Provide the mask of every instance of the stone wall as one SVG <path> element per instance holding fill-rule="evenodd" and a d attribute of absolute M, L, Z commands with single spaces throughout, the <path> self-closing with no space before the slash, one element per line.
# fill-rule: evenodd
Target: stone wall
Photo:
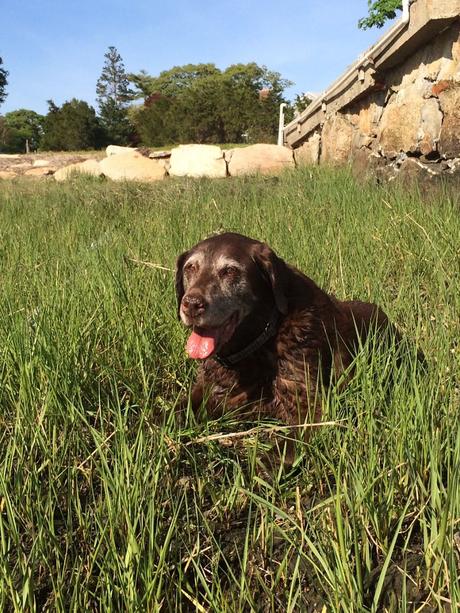
<path fill-rule="evenodd" d="M 375 85 L 359 99 L 337 111 L 326 112 L 323 120 L 295 151 L 296 163 L 350 163 L 361 172 L 372 171 L 391 178 L 399 174 L 421 174 L 430 177 L 442 174 L 460 174 L 460 21 L 456 20 L 437 34 L 398 65 L 374 75 Z"/>

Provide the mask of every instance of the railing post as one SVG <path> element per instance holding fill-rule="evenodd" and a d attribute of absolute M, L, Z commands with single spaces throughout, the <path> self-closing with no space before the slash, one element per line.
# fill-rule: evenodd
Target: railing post
<path fill-rule="evenodd" d="M 281 103 L 280 105 L 279 116 L 279 120 L 278 139 L 277 143 L 280 147 L 284 144 L 284 137 L 283 133 L 284 129 L 284 108 L 288 105 L 285 103 Z"/>

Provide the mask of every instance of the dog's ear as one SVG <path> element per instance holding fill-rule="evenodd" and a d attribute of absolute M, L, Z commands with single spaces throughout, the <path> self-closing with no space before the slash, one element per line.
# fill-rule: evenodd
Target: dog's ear
<path fill-rule="evenodd" d="M 268 245 L 260 243 L 256 245 L 253 256 L 254 260 L 271 287 L 277 309 L 283 314 L 287 314 L 288 308 L 286 293 L 287 264 L 280 258 L 276 254 Z"/>
<path fill-rule="evenodd" d="M 176 263 L 175 282 L 175 286 L 177 302 L 177 315 L 180 320 L 180 309 L 181 301 L 183 297 L 184 293 L 183 274 L 183 266 L 189 254 L 189 250 L 180 255 L 177 259 Z"/>

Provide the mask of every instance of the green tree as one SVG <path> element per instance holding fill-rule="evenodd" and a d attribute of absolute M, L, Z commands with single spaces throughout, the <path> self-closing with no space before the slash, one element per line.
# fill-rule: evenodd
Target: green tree
<path fill-rule="evenodd" d="M 129 82 L 122 59 L 116 48 L 110 45 L 108 52 L 104 55 L 105 61 L 101 75 L 97 81 L 96 90 L 100 117 L 110 142 L 116 144 L 126 144 L 129 140 L 132 129 L 128 116 L 127 107 L 134 97 L 134 92 L 130 89 Z"/>
<path fill-rule="evenodd" d="M 73 99 L 58 107 L 52 100 L 48 100 L 49 111 L 44 120 L 44 133 L 41 147 L 46 150 L 62 150 L 67 151 L 98 148 L 104 144 L 106 136 L 103 129 L 96 115 L 95 110 L 84 101 Z"/>
<path fill-rule="evenodd" d="M 151 145 L 163 145 L 178 142 L 218 142 L 222 131 L 218 115 L 220 104 L 219 95 L 221 72 L 214 64 L 189 64 L 182 66 L 177 66 L 162 72 L 156 77 L 148 75 L 145 71 L 128 76 L 137 89 L 137 97 L 144 97 L 144 109 L 136 115 L 136 130 L 144 143 Z"/>
<path fill-rule="evenodd" d="M 175 98 L 175 105 L 180 120 L 177 127 L 179 142 L 206 143 L 221 143 L 226 142 L 226 135 L 222 107 L 223 102 L 221 77 L 220 73 L 201 77 L 192 82 L 180 95 Z"/>
<path fill-rule="evenodd" d="M 309 95 L 305 94 L 301 95 L 297 94 L 293 103 L 293 106 L 296 112 L 300 114 L 301 113 L 312 103 L 313 99 L 313 97 Z"/>
<path fill-rule="evenodd" d="M 0 153 L 5 152 L 9 152 L 7 151 L 6 150 L 6 143 L 8 142 L 10 131 L 5 124 L 5 122 L 4 117 L 0 116 Z"/>
<path fill-rule="evenodd" d="M 179 141 L 184 142 L 211 143 L 242 142 L 246 133 L 252 141 L 259 140 L 272 141 L 276 138 L 279 104 L 284 101 L 283 90 L 291 83 L 281 78 L 280 74 L 269 70 L 254 63 L 232 65 L 223 72 L 213 64 L 189 64 L 164 71 L 157 77 L 149 76 L 145 71 L 129 77 L 138 90 L 138 95 L 144 97 L 145 108 L 135 115 L 136 128 L 144 143 L 160 145 Z"/>
<path fill-rule="evenodd" d="M 0 138 L 0 149 L 4 151 L 13 153 L 25 151 L 27 140 L 31 150 L 35 150 L 39 147 L 43 132 L 44 116 L 40 115 L 34 111 L 26 109 L 20 109 L 5 114 L 3 121 L 3 129 Z"/>
<path fill-rule="evenodd" d="M 369 13 L 368 17 L 360 19 L 357 26 L 362 29 L 367 29 L 376 26 L 380 28 L 384 25 L 387 20 L 393 19 L 396 17 L 397 11 L 402 9 L 402 0 L 368 0 L 369 9 Z"/>
<path fill-rule="evenodd" d="M 284 111 L 285 125 L 286 125 L 290 122 L 296 117 L 305 111 L 308 106 L 313 102 L 314 96 L 307 94 L 296 94 L 294 100 L 288 103 Z"/>
<path fill-rule="evenodd" d="M 206 64 L 189 64 L 182 66 L 175 66 L 167 71 L 162 71 L 158 77 L 152 77 L 144 70 L 136 74 L 129 74 L 128 77 L 137 89 L 134 96 L 146 99 L 153 94 L 159 93 L 167 97 L 177 97 L 187 89 L 201 79 L 213 76 L 218 76 L 222 73 L 213 63 Z"/>
<path fill-rule="evenodd" d="M 226 84 L 225 98 L 229 103 L 223 105 L 224 123 L 227 136 L 227 142 L 241 142 L 244 134 L 249 142 L 275 142 L 278 128 L 279 106 L 282 102 L 286 102 L 283 93 L 286 87 L 291 86 L 291 82 L 281 77 L 280 73 L 270 70 L 264 66 L 260 66 L 255 63 L 232 65 L 224 71 L 223 78 Z"/>
<path fill-rule="evenodd" d="M 175 119 L 179 110 L 175 101 L 159 94 L 149 97 L 144 105 L 138 108 L 131 106 L 131 120 L 142 143 L 151 146 L 162 146 L 172 144 L 179 142 L 178 123 Z"/>
<path fill-rule="evenodd" d="M 127 75 L 130 82 L 136 89 L 133 90 L 133 98 L 135 99 L 144 98 L 145 101 L 151 94 L 154 91 L 153 82 L 155 78 L 151 76 L 143 69 L 138 73 L 130 73 Z"/>
<path fill-rule="evenodd" d="M 0 58 L 0 104 L 3 103 L 6 98 L 7 95 L 6 90 L 8 72 L 3 68 L 2 69 L 3 61 L 1 57 Z"/>

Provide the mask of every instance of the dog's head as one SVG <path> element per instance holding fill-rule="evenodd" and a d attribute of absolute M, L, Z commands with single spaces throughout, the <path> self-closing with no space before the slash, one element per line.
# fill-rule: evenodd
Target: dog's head
<path fill-rule="evenodd" d="M 287 303 L 284 287 L 286 265 L 266 244 L 235 233 L 226 233 L 208 238 L 179 256 L 176 271 L 176 289 L 179 317 L 186 326 L 193 329 L 187 344 L 187 352 L 190 358 L 204 359 L 219 351 L 232 340 L 240 329 L 250 330 L 251 320 L 266 319 L 275 308 L 281 313 L 287 313 Z"/>

